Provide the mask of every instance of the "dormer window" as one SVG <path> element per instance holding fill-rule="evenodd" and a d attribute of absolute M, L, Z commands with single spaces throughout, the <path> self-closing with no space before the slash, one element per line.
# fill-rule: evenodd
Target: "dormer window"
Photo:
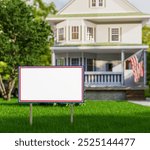
<path fill-rule="evenodd" d="M 92 0 L 92 7 L 96 7 L 96 0 Z"/>

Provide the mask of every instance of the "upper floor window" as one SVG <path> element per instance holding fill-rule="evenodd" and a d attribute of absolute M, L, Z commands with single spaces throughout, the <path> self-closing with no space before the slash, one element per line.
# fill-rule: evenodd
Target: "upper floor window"
<path fill-rule="evenodd" d="M 64 39 L 64 28 L 60 28 L 58 31 L 59 39 L 59 41 L 63 41 Z"/>
<path fill-rule="evenodd" d="M 104 7 L 105 0 L 91 0 L 91 2 L 90 6 L 93 7 Z"/>
<path fill-rule="evenodd" d="M 104 0 L 99 0 L 99 6 L 102 7 L 104 6 Z"/>
<path fill-rule="evenodd" d="M 72 39 L 74 40 L 78 40 L 79 38 L 79 27 L 77 26 L 73 26 L 72 29 Z"/>
<path fill-rule="evenodd" d="M 91 27 L 87 27 L 87 40 L 91 40 L 90 41 L 94 40 L 94 29 Z"/>
<path fill-rule="evenodd" d="M 112 42 L 120 42 L 120 35 L 121 37 L 120 32 L 120 28 L 111 28 L 111 33 L 110 37 Z"/>
<path fill-rule="evenodd" d="M 92 7 L 96 7 L 96 0 L 92 0 Z"/>

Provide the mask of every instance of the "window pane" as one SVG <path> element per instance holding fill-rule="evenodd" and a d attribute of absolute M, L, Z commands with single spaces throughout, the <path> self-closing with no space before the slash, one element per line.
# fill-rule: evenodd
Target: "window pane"
<path fill-rule="evenodd" d="M 79 27 L 77 26 L 73 26 L 72 29 L 72 39 L 79 39 Z"/>
<path fill-rule="evenodd" d="M 92 7 L 95 7 L 96 5 L 96 0 L 92 0 Z"/>
<path fill-rule="evenodd" d="M 103 6 L 103 0 L 99 0 L 99 6 Z"/>
<path fill-rule="evenodd" d="M 79 58 L 72 58 L 71 64 L 73 65 L 71 66 L 79 66 Z"/>
<path fill-rule="evenodd" d="M 61 28 L 58 30 L 59 40 L 60 41 L 64 40 L 64 28 Z"/>
<path fill-rule="evenodd" d="M 119 41 L 120 39 L 120 32 L 119 28 L 112 28 L 111 31 L 111 40 L 114 41 Z"/>
<path fill-rule="evenodd" d="M 87 27 L 87 40 L 91 40 L 89 41 L 94 40 L 94 29 L 91 27 Z"/>

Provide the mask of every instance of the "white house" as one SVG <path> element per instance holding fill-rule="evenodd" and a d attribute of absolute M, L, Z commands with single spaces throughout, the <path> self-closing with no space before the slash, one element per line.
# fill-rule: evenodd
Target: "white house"
<path fill-rule="evenodd" d="M 59 66 L 84 66 L 85 74 L 85 81 L 86 97 L 89 99 L 144 99 L 144 89 L 146 85 L 146 53 L 148 46 L 142 44 L 142 28 L 146 23 L 149 20 L 150 16 L 146 14 L 144 14 L 134 6 L 126 0 L 70 0 L 57 14 L 52 16 L 48 16 L 47 19 L 53 27 L 55 38 L 55 44 L 52 48 L 52 64 Z M 144 61 L 143 65 L 144 69 L 144 74 L 139 80 L 135 82 L 135 75 L 133 71 L 133 65 L 130 58 L 136 54 L 142 54 L 141 50 L 144 51 L 143 55 Z"/>

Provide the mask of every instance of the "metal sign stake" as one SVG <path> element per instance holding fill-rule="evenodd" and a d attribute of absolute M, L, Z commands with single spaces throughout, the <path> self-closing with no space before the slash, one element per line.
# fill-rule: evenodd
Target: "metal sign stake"
<path fill-rule="evenodd" d="M 71 124 L 73 124 L 74 118 L 73 119 L 74 114 L 74 110 L 73 105 L 75 104 L 71 104 L 70 106 L 71 116 Z"/>
<path fill-rule="evenodd" d="M 32 126 L 33 121 L 32 110 L 32 103 L 30 103 L 30 125 Z"/>

